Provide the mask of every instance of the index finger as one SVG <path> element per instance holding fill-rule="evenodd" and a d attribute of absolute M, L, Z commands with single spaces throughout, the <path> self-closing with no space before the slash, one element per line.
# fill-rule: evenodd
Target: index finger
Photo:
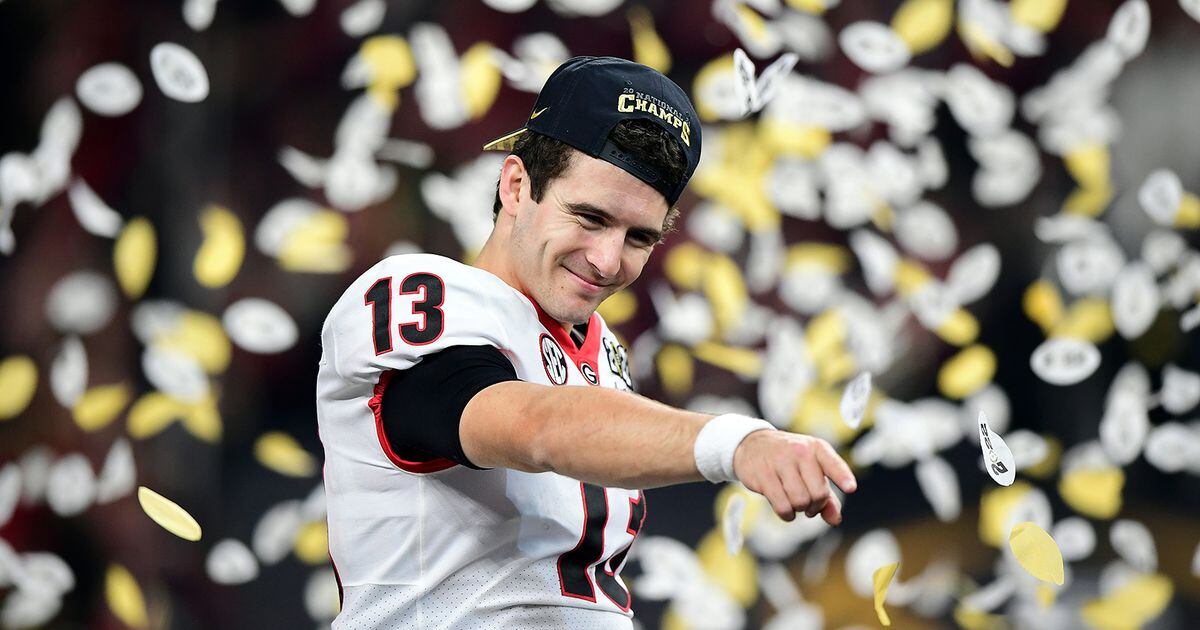
<path fill-rule="evenodd" d="M 841 509 L 841 505 L 836 493 L 830 492 L 829 500 L 820 513 L 821 517 L 830 525 L 835 526 L 840 524 L 842 520 Z"/>
<path fill-rule="evenodd" d="M 847 463 L 833 448 L 828 442 L 818 441 L 817 457 L 825 475 L 831 479 L 841 490 L 847 493 L 853 493 L 857 488 L 857 482 Z"/>

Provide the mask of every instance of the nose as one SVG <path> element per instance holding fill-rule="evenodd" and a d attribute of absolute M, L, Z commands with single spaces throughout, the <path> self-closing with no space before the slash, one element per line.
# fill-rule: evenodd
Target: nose
<path fill-rule="evenodd" d="M 612 282 L 616 280 L 621 267 L 621 261 L 624 245 L 624 236 L 620 230 L 610 229 L 605 231 L 594 239 L 586 254 L 586 259 L 598 276 L 606 282 Z"/>

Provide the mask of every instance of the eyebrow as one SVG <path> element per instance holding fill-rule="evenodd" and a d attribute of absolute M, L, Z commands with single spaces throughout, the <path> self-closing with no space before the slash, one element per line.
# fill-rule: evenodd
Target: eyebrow
<path fill-rule="evenodd" d="M 564 206 L 571 212 L 575 214 L 595 214 L 607 224 L 612 224 L 618 222 L 612 214 L 599 207 L 587 202 L 564 202 Z M 657 243 L 662 240 L 662 235 L 661 231 L 651 228 L 634 226 L 630 228 L 630 232 L 643 236 L 651 243 Z"/>

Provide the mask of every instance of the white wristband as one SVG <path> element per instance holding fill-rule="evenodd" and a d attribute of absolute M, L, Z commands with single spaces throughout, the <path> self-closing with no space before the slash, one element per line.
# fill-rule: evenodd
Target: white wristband
<path fill-rule="evenodd" d="M 713 483 L 737 481 L 734 471 L 734 456 L 737 449 L 746 436 L 755 431 L 776 429 L 772 424 L 764 420 L 736 414 L 724 414 L 711 419 L 706 423 L 697 436 L 694 447 L 694 455 L 697 467 L 703 477 Z"/>

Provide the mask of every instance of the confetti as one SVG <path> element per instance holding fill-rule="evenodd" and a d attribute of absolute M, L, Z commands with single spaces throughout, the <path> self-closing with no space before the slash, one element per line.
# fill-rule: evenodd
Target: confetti
<path fill-rule="evenodd" d="M 135 628 L 147 627 L 149 623 L 148 614 L 143 594 L 136 580 L 126 568 L 118 564 L 111 564 L 108 568 L 105 578 L 105 596 L 109 608 L 117 618 L 126 625 Z"/>
<path fill-rule="evenodd" d="M 133 110 L 141 101 L 143 92 L 141 84 L 134 73 L 123 64 L 109 62 L 96 65 L 81 74 L 76 83 L 75 90 L 80 102 L 89 110 L 100 115 L 112 117 L 121 116 Z"/>
<path fill-rule="evenodd" d="M 745 497 L 740 493 L 732 496 L 726 504 L 725 510 L 721 517 L 721 526 L 727 550 L 730 555 L 737 555 L 742 549 L 744 538 L 743 527 L 746 503 Z"/>
<path fill-rule="evenodd" d="M 636 62 L 650 67 L 663 73 L 669 72 L 672 60 L 669 49 L 655 30 L 652 14 L 643 7 L 637 6 L 630 8 L 627 12 L 627 19 L 630 25 L 633 44 L 633 57 Z"/>
<path fill-rule="evenodd" d="M 1163 369 L 1162 376 L 1162 389 L 1160 393 L 1160 399 L 1163 409 L 1174 415 L 1182 415 L 1191 411 L 1200 403 L 1200 373 L 1184 370 L 1169 362 Z"/>
<path fill-rule="evenodd" d="M 172 42 L 158 43 L 151 51 L 150 58 L 151 70 L 156 83 L 165 96 L 186 103 L 194 103 L 202 101 L 209 95 L 209 80 L 206 70 L 200 61 L 190 50 Z"/>
<path fill-rule="evenodd" d="M 1177 422 L 1167 422 L 1153 428 L 1145 442 L 1144 454 L 1147 461 L 1156 468 L 1165 473 L 1176 473 L 1187 469 L 1190 464 L 1200 459 L 1200 434 Z"/>
<path fill-rule="evenodd" d="M 839 407 L 843 421 L 853 429 L 857 429 L 861 422 L 871 395 L 871 372 L 862 372 L 845 386 Z"/>
<path fill-rule="evenodd" d="M 184 20 L 192 30 L 199 32 L 206 30 L 211 24 L 215 16 L 216 7 L 218 0 L 184 0 L 182 11 Z"/>
<path fill-rule="evenodd" d="M 1120 628 L 1134 628 L 1142 626 L 1160 615 L 1170 601 L 1174 591 L 1172 583 L 1164 576 L 1155 574 L 1136 576 L 1116 591 L 1102 598 L 1086 602 L 1081 609 L 1081 615 L 1084 621 L 1093 627 L 1105 630 Z"/>
<path fill-rule="evenodd" d="M 915 468 L 916 479 L 923 494 L 933 508 L 935 514 L 940 521 L 948 523 L 956 521 L 961 512 L 961 493 L 957 476 L 953 468 L 943 459 L 939 457 L 933 457 L 918 462 Z"/>
<path fill-rule="evenodd" d="M 122 230 L 116 241 L 113 252 L 113 263 L 119 285 L 128 298 L 137 299 L 145 292 L 154 270 L 157 256 L 157 242 L 154 228 L 146 218 L 138 217 L 128 222 Z"/>
<path fill-rule="evenodd" d="M 307 477 L 315 473 L 317 465 L 313 457 L 303 449 L 295 439 L 285 433 L 273 431 L 264 434 L 256 440 L 254 450 L 256 459 L 264 466 L 281 474 L 297 477 Z"/>
<path fill-rule="evenodd" d="M 297 535 L 304 524 L 300 511 L 301 501 L 289 500 L 277 504 L 265 512 L 254 528 L 251 546 L 259 560 L 266 565 L 274 564 L 286 557 L 291 550 Z"/>
<path fill-rule="evenodd" d="M 201 538 L 201 530 L 200 526 L 193 517 L 177 504 L 144 486 L 138 486 L 138 499 L 144 512 L 153 520 L 166 530 L 186 540 L 197 541 Z"/>
<path fill-rule="evenodd" d="M 257 577 L 259 573 L 258 561 L 244 543 L 234 539 L 223 539 L 213 546 L 206 559 L 205 566 L 208 575 L 214 582 L 225 585 L 237 585 L 251 581 Z"/>
<path fill-rule="evenodd" d="M 21 495 L 22 486 L 21 471 L 17 464 L 10 462 L 0 468 L 0 528 L 7 524 L 15 510 Z M 4 585 L 4 580 L 0 577 L 0 585 Z"/>
<path fill-rule="evenodd" d="M 1064 582 L 1064 572 L 1063 557 L 1054 539 L 1042 528 L 1031 522 L 1017 523 L 1012 529 L 1009 538 L 1009 546 L 1018 562 L 1029 574 L 1040 580 L 1061 586 Z"/>
<path fill-rule="evenodd" d="M 954 16 L 953 2 L 949 0 L 906 0 L 894 13 L 891 22 L 891 28 L 907 46 L 913 55 L 919 54 L 932 49 L 941 43 L 950 33 Z"/>
<path fill-rule="evenodd" d="M 61 458 L 50 468 L 46 488 L 46 502 L 57 515 L 65 517 L 76 516 L 92 505 L 96 497 L 96 478 L 90 463 L 85 456 L 78 454 L 70 454 Z"/>
<path fill-rule="evenodd" d="M 117 310 L 117 296 L 112 281 L 105 275 L 91 271 L 75 271 L 59 279 L 51 288 L 46 298 L 44 308 L 47 321 L 59 332 L 71 334 L 88 335 L 102 330 L 111 320 Z"/>
<path fill-rule="evenodd" d="M 9 356 L 0 361 L 0 409 L 0 420 L 9 420 L 21 414 L 28 406 L 36 390 L 38 378 L 36 364 L 27 356 Z"/>
<path fill-rule="evenodd" d="M 142 354 L 142 370 L 149 383 L 164 393 L 186 403 L 194 403 L 205 399 L 209 394 L 210 387 L 208 378 L 200 364 L 191 356 L 179 350 L 165 348 L 157 344 L 146 347 Z"/>
<path fill-rule="evenodd" d="M 1056 523 L 1053 529 L 1052 537 L 1057 543 L 1063 559 L 1069 562 L 1083 560 L 1090 556 L 1095 548 L 1096 538 L 1094 528 L 1086 519 L 1079 517 L 1068 517 Z"/>
<path fill-rule="evenodd" d="M 326 623 L 332 621 L 337 615 L 340 610 L 341 598 L 341 590 L 335 572 L 331 569 L 321 569 L 314 572 L 306 583 L 304 598 L 306 611 L 312 618 L 320 623 Z"/>
<path fill-rule="evenodd" d="M 897 571 L 899 563 L 897 562 L 882 566 L 875 570 L 872 576 L 873 588 L 874 607 L 878 618 L 881 624 L 886 627 L 891 625 L 891 620 L 883 606 L 886 599 L 889 586 Z"/>
<path fill-rule="evenodd" d="M 937 379 L 939 391 L 944 395 L 953 399 L 965 398 L 979 391 L 990 383 L 996 371 L 996 359 L 994 353 L 987 347 L 980 345 L 972 345 L 964 349 L 944 363 L 939 370 Z"/>
<path fill-rule="evenodd" d="M 1105 452 L 1114 463 L 1122 466 L 1131 463 L 1140 454 L 1145 443 L 1150 429 L 1150 422 L 1144 398 L 1136 392 L 1127 390 L 1117 390 L 1109 399 L 1099 426 L 1100 440 Z"/>
<path fill-rule="evenodd" d="M 891 564 L 897 564 L 901 561 L 899 544 L 894 535 L 886 529 L 875 529 L 865 534 L 855 542 L 847 553 L 845 563 L 846 579 L 854 593 L 861 597 L 871 596 L 875 591 L 874 574 L 879 567 Z"/>
<path fill-rule="evenodd" d="M 1122 519 L 1114 522 L 1109 531 L 1109 540 L 1114 551 L 1138 571 L 1145 573 L 1152 573 L 1158 568 L 1158 557 L 1154 540 L 1150 532 L 1142 523 L 1127 519 Z"/>
<path fill-rule="evenodd" d="M 111 446 L 96 480 L 96 504 L 106 504 L 115 501 L 131 493 L 136 485 L 136 468 L 132 449 L 128 441 L 123 438 L 118 438 Z"/>
<path fill-rule="evenodd" d="M 1111 297 L 1112 318 L 1117 331 L 1126 339 L 1131 340 L 1138 338 L 1148 329 L 1157 316 L 1161 302 L 1161 296 L 1152 271 L 1146 264 L 1134 262 L 1122 269 L 1113 283 Z"/>
<path fill-rule="evenodd" d="M 285 351 L 295 345 L 299 332 L 297 326 L 291 316 L 276 304 L 260 298 L 243 298 L 228 307 L 222 317 L 223 326 L 229 337 L 237 346 L 247 351 L 262 354 L 273 354 Z"/>
<path fill-rule="evenodd" d="M 1127 0 L 1115 12 L 1109 23 L 1106 34 L 1106 39 L 1114 44 L 1120 52 L 1123 58 L 1127 61 L 1139 55 L 1145 48 L 1150 33 L 1151 21 L 1149 4 L 1144 0 Z"/>
<path fill-rule="evenodd" d="M 1059 481 L 1058 488 L 1063 500 L 1073 509 L 1086 516 L 1099 519 L 1111 519 L 1119 512 L 1122 504 L 1122 491 L 1125 479 L 1124 473 L 1120 468 L 1112 467 L 1091 468 L 1089 467 L 1064 473 Z"/>
<path fill-rule="evenodd" d="M 886 25 L 877 22 L 861 21 L 846 25 L 838 35 L 838 43 L 842 50 L 851 61 L 864 70 L 876 74 L 883 74 L 899 70 L 911 60 L 911 48 L 902 37 Z"/>
<path fill-rule="evenodd" d="M 382 0 L 360 0 L 342 10 L 339 16 L 339 23 L 344 33 L 351 37 L 362 37 L 379 29 L 386 14 L 387 4 Z"/>
<path fill-rule="evenodd" d="M 1031 369 L 1042 380 L 1047 383 L 1060 386 L 1073 385 L 1086 379 L 1100 366 L 1100 351 L 1093 345 L 1084 341 L 1067 337 L 1056 337 L 1045 341 L 1036 348 L 1030 358 Z"/>
<path fill-rule="evenodd" d="M 978 419 L 979 438 L 984 458 L 984 466 L 991 477 L 999 484 L 1003 486 L 1011 486 L 1015 478 L 1016 466 L 1013 455 L 1008 446 L 1000 436 L 990 430 L 986 414 L 981 410 Z"/>
<path fill-rule="evenodd" d="M 204 235 L 202 244 L 194 259 L 193 272 L 200 285 L 206 288 L 213 289 L 225 286 L 235 277 L 243 261 L 245 246 L 241 223 L 235 214 L 222 207 L 213 205 L 206 207 L 201 216 L 200 221 Z"/>
<path fill-rule="evenodd" d="M 330 557 L 328 551 L 328 535 L 326 524 L 323 520 L 306 523 L 299 529 L 295 538 L 293 550 L 298 560 L 309 565 L 322 564 Z"/>
<path fill-rule="evenodd" d="M 72 408 L 72 414 L 77 425 L 85 431 L 97 431 L 111 424 L 127 405 L 132 394 L 129 385 L 122 383 L 98 386 L 86 390 L 79 398 Z"/>

